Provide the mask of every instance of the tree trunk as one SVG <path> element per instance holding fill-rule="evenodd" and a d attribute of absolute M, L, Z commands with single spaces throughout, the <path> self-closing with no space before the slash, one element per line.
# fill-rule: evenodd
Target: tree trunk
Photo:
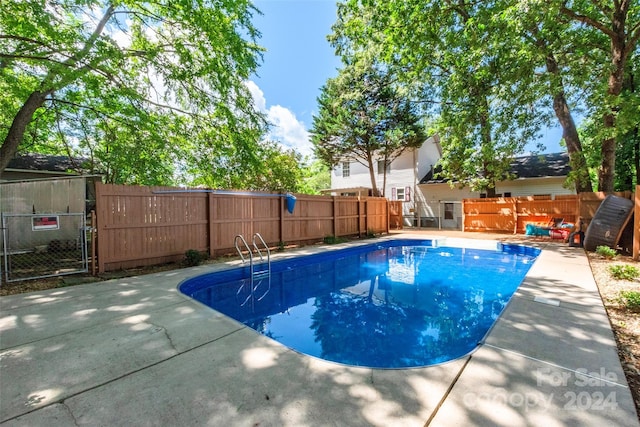
<path fill-rule="evenodd" d="M 635 125 L 631 132 L 631 138 L 633 157 L 633 163 L 635 170 L 635 181 L 636 185 L 640 185 L 640 129 L 638 124 Z M 627 79 L 625 83 L 626 89 L 635 94 L 636 90 L 635 77 L 633 71 L 629 71 L 627 74 Z M 634 189 L 633 185 L 631 189 Z"/>
<path fill-rule="evenodd" d="M 610 37 L 611 43 L 611 72 L 609 76 L 607 93 L 610 97 L 609 102 L 613 99 L 618 98 L 622 91 L 624 82 L 624 72 L 626 61 L 628 55 L 625 51 L 626 43 L 626 39 L 625 24 L 627 11 L 617 7 L 613 14 L 612 25 L 612 33 Z M 599 171 L 599 191 L 610 192 L 614 192 L 615 168 L 616 142 L 615 137 L 607 137 L 602 142 L 601 150 L 602 156 L 602 160 L 601 167 Z M 603 116 L 603 122 L 605 134 L 610 135 L 614 134 L 616 123 L 615 115 L 616 115 L 615 107 L 611 106 L 609 111 Z"/>
<path fill-rule="evenodd" d="M 563 137 L 565 141 L 570 160 L 571 169 L 574 174 L 574 182 L 577 193 L 593 191 L 589 174 L 581 143 L 576 127 L 563 92 L 554 96 L 553 105 L 554 110 L 563 130 Z"/>
<path fill-rule="evenodd" d="M 44 92 L 34 91 L 27 99 L 14 118 L 10 128 L 0 149 L 0 172 L 5 170 L 9 162 L 14 156 L 17 151 L 19 146 L 22 141 L 26 128 L 31 121 L 36 110 L 42 106 L 47 97 L 53 91 Z"/>
<path fill-rule="evenodd" d="M 484 177 L 488 182 L 487 187 L 482 189 L 486 192 L 488 198 L 493 198 L 496 194 L 495 186 L 496 182 L 496 178 L 495 173 L 490 170 L 488 166 L 494 160 L 488 152 L 493 153 L 492 140 L 489 115 L 489 103 L 487 100 L 485 89 L 483 87 L 481 98 L 481 110 L 479 114 L 479 119 L 481 138 L 480 154 L 482 159 L 482 166 Z"/>
<path fill-rule="evenodd" d="M 626 61 L 634 50 L 634 46 L 638 41 L 637 34 L 637 28 L 631 33 L 627 35 L 625 26 L 628 13 L 632 2 L 628 1 L 613 2 L 611 18 L 611 28 L 607 28 L 608 24 L 604 24 L 586 15 L 580 14 L 567 7 L 564 1 L 561 7 L 561 12 L 572 19 L 592 27 L 604 34 L 610 41 L 611 57 L 610 72 L 607 91 L 609 107 L 603 118 L 604 134 L 609 135 L 615 135 L 616 117 L 617 111 L 615 105 L 617 99 L 622 91 L 624 79 L 624 72 Z M 614 137 L 608 137 L 603 140 L 601 145 L 602 161 L 599 173 L 599 191 L 614 192 L 616 143 Z"/>
<path fill-rule="evenodd" d="M 40 88 L 46 88 L 46 91 L 34 91 L 27 99 L 16 115 L 0 149 L 0 173 L 4 170 L 17 151 L 28 125 L 31 121 L 36 110 L 44 104 L 46 97 L 79 79 L 83 75 L 90 71 L 91 67 L 84 65 L 77 69 L 78 64 L 90 54 L 92 48 L 96 43 L 109 20 L 114 14 L 115 6 L 110 3 L 103 16 L 92 33 L 79 51 L 63 62 L 50 69 L 47 75 L 40 83 Z M 67 72 L 61 72 L 60 65 L 66 68 Z M 51 84 L 56 81 L 55 87 Z"/>
<path fill-rule="evenodd" d="M 559 68 L 554 54 L 549 52 L 545 59 L 547 71 L 552 75 L 552 79 L 550 83 L 550 87 L 553 97 L 553 108 L 556 116 L 563 130 L 563 137 L 565 141 L 570 159 L 571 168 L 575 176 L 576 193 L 593 191 L 588 171 L 579 136 L 565 96 L 564 85 L 560 75 Z M 537 44 L 546 49 L 546 43 L 540 39 Z"/>
<path fill-rule="evenodd" d="M 368 157 L 367 155 L 367 160 L 370 177 L 372 188 L 372 196 L 377 197 L 381 196 L 380 195 L 379 190 L 378 190 L 375 178 L 375 172 L 374 172 L 372 156 L 370 154 Z"/>
<path fill-rule="evenodd" d="M 634 161 L 635 171 L 636 185 L 640 185 L 640 137 L 639 128 L 636 126 L 633 131 L 633 143 Z"/>

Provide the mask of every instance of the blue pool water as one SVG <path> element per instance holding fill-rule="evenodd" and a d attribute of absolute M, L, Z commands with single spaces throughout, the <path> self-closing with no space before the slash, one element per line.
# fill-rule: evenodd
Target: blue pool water
<path fill-rule="evenodd" d="M 439 247 L 429 240 L 394 240 L 287 260 L 272 262 L 271 281 L 266 276 L 251 295 L 247 267 L 201 275 L 184 281 L 179 288 L 185 294 L 293 349 L 306 354 L 339 363 L 376 368 L 403 368 L 433 365 L 461 357 L 473 350 L 484 337 L 506 305 L 539 253 L 538 249 L 514 245 L 499 245 L 497 250 Z"/>

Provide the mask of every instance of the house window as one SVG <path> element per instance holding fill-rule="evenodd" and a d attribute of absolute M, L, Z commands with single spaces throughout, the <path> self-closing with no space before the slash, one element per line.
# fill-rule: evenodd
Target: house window
<path fill-rule="evenodd" d="M 447 220 L 453 220 L 454 218 L 454 204 L 452 203 L 444 203 L 444 219 Z"/>
<path fill-rule="evenodd" d="M 504 192 L 504 197 L 511 197 L 511 192 Z"/>
<path fill-rule="evenodd" d="M 350 163 L 348 162 L 342 162 L 342 177 L 349 177 L 350 175 Z"/>
<path fill-rule="evenodd" d="M 392 191 L 391 200 L 404 201 L 406 202 L 411 201 L 410 193 L 411 189 L 410 187 L 392 187 L 391 189 Z"/>
<path fill-rule="evenodd" d="M 390 172 L 390 163 L 389 161 L 385 162 L 384 160 L 378 160 L 377 164 L 378 174 L 384 174 L 386 169 L 387 174 L 388 173 Z M 385 166 L 386 164 L 386 168 Z"/>

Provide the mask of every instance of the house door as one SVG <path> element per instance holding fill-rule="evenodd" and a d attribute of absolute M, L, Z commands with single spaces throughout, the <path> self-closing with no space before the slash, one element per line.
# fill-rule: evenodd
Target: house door
<path fill-rule="evenodd" d="M 461 202 L 457 201 L 442 201 L 441 204 L 441 227 L 445 229 L 462 229 L 462 206 Z"/>

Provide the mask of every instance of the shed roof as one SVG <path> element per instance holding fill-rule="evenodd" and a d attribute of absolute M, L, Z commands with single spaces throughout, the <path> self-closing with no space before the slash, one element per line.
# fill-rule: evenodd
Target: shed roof
<path fill-rule="evenodd" d="M 83 159 L 73 159 L 67 156 L 48 155 L 36 153 L 32 153 L 28 154 L 25 154 L 12 158 L 7 166 L 7 169 L 13 169 L 39 171 L 66 172 L 71 171 L 77 172 L 82 170 Z"/>

